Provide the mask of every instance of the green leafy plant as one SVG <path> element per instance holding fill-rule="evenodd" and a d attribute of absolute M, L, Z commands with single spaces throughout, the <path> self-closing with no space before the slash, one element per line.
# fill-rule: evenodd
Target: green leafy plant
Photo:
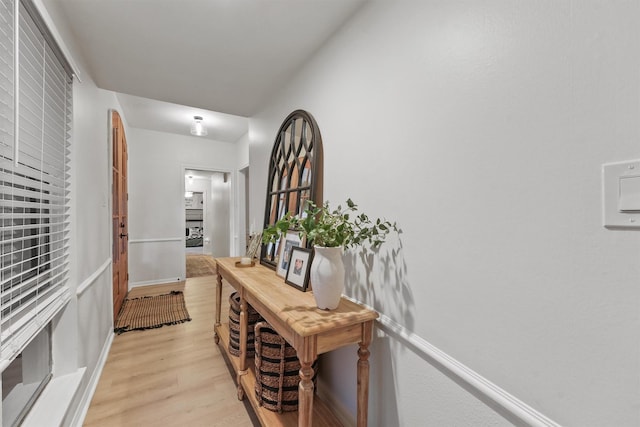
<path fill-rule="evenodd" d="M 287 214 L 281 219 L 263 231 L 263 243 L 274 243 L 289 230 L 297 230 L 301 238 L 306 237 L 307 241 L 317 246 L 328 247 L 341 247 L 348 248 L 360 245 L 367 242 L 375 248 L 381 245 L 392 230 L 398 232 L 397 225 L 386 220 L 378 219 L 372 220 L 364 213 L 357 213 L 357 205 L 349 198 L 344 209 L 341 205 L 331 211 L 328 201 L 319 206 L 309 201 L 302 216 Z"/>

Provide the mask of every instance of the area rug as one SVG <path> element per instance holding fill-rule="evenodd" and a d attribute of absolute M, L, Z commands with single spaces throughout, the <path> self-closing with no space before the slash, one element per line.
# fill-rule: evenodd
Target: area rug
<path fill-rule="evenodd" d="M 186 259 L 186 278 L 216 275 L 215 262 L 211 256 L 209 255 L 191 254 L 187 254 Z"/>
<path fill-rule="evenodd" d="M 119 314 L 115 325 L 114 332 L 118 334 L 134 330 L 141 330 L 157 328 L 167 325 L 173 325 L 185 322 L 191 320 L 185 304 L 184 295 L 181 291 L 173 291 L 167 294 L 129 299 L 125 299 Z"/>

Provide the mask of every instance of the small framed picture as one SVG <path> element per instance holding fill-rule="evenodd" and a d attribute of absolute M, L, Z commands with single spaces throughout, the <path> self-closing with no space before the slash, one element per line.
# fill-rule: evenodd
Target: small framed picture
<path fill-rule="evenodd" d="M 285 236 L 280 239 L 278 262 L 276 272 L 277 275 L 285 279 L 288 270 L 291 252 L 293 248 L 298 247 L 304 246 L 304 243 L 299 236 L 298 232 L 289 230 Z"/>
<path fill-rule="evenodd" d="M 309 279 L 309 275 L 312 258 L 312 250 L 302 247 L 294 247 L 291 252 L 289 265 L 285 281 L 288 284 L 304 292 L 307 290 Z"/>

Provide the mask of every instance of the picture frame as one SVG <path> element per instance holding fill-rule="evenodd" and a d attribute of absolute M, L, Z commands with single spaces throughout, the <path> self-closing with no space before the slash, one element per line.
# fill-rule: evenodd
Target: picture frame
<path fill-rule="evenodd" d="M 262 232 L 252 234 L 249 238 L 249 243 L 247 251 L 245 257 L 252 259 L 258 257 L 258 253 L 261 246 L 262 240 Z"/>
<path fill-rule="evenodd" d="M 313 250 L 302 247 L 293 247 L 291 251 L 290 260 L 285 281 L 289 285 L 303 292 L 306 292 L 308 287 L 309 282 L 310 268 L 313 256 Z"/>
<path fill-rule="evenodd" d="M 298 232 L 289 229 L 284 237 L 280 239 L 278 251 L 278 259 L 276 273 L 279 277 L 285 278 L 288 270 L 291 252 L 294 247 L 299 247 L 304 246 L 304 242 L 300 237 Z"/>

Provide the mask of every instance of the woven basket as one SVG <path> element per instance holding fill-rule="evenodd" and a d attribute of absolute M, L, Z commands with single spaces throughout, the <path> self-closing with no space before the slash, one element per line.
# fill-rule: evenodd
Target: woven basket
<path fill-rule="evenodd" d="M 235 292 L 230 295 L 229 300 L 230 307 L 229 312 L 229 319 L 230 339 L 228 347 L 229 352 L 235 356 L 240 356 L 240 298 L 239 293 Z M 247 303 L 248 328 L 247 331 L 247 357 L 253 357 L 255 353 L 254 338 L 254 327 L 256 323 L 263 319 L 256 310 Z"/>
<path fill-rule="evenodd" d="M 255 326 L 255 364 L 256 380 L 255 391 L 259 404 L 265 408 L 275 412 L 297 411 L 298 407 L 298 388 L 300 379 L 299 375 L 300 365 L 297 355 L 296 350 L 292 347 L 266 322 L 260 321 Z M 313 370 L 313 382 L 316 383 L 317 365 L 317 359 L 312 366 Z"/>

